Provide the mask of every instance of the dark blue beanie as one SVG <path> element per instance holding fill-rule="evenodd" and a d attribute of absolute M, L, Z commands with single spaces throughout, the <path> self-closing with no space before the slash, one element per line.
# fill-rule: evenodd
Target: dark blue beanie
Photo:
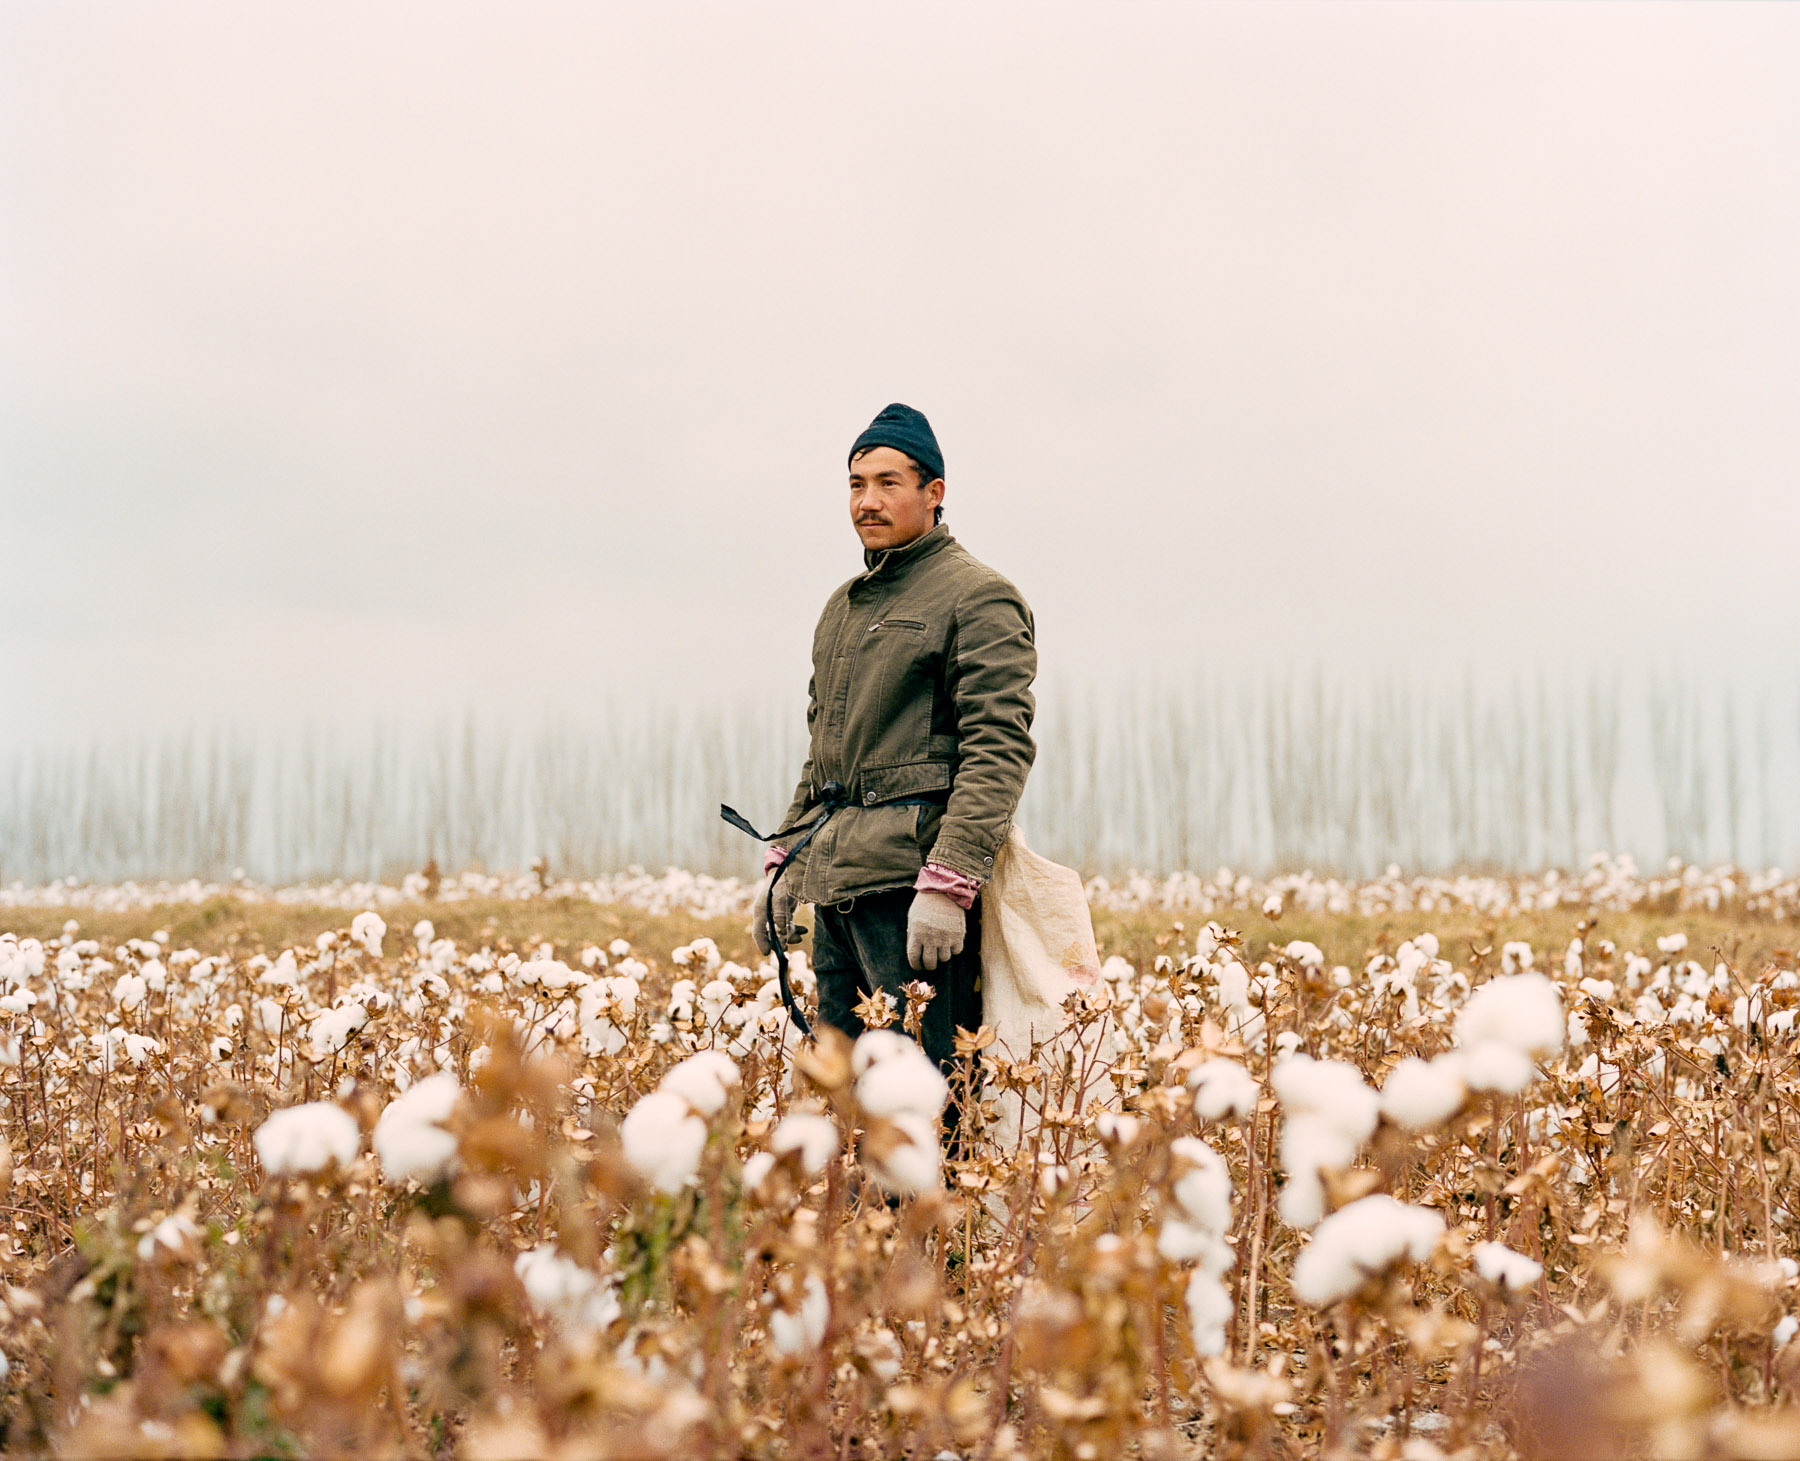
<path fill-rule="evenodd" d="M 906 405 L 895 403 L 887 406 L 855 441 L 850 452 L 850 460 L 865 449 L 878 446 L 892 447 L 910 457 L 924 470 L 926 483 L 944 475 L 942 454 L 930 424 L 922 413 Z"/>

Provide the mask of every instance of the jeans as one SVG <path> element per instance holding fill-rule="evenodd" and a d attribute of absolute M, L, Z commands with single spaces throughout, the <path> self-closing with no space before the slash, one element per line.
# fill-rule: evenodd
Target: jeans
<path fill-rule="evenodd" d="M 920 1043 L 957 1091 L 959 1063 L 953 1051 L 957 1026 L 973 1031 L 981 1025 L 980 968 L 980 899 L 968 913 L 964 949 L 935 970 L 913 969 L 906 959 L 906 921 L 914 894 L 909 888 L 861 895 L 844 906 L 816 905 L 812 965 L 817 978 L 820 1019 L 854 1040 L 865 1028 L 853 1009 L 862 998 L 876 989 L 889 993 L 898 1014 L 893 1028 L 902 1029 L 906 1003 L 903 985 L 924 980 L 937 990 L 922 1014 Z M 946 1127 L 956 1130 L 958 1105 L 953 1096 Z"/>

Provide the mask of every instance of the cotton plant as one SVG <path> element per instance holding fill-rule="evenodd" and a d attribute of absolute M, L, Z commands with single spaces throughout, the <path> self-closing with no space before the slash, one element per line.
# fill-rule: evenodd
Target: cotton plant
<path fill-rule="evenodd" d="M 1535 1059 L 1560 1052 L 1568 1036 L 1561 997 L 1552 981 L 1536 972 L 1498 976 L 1477 989 L 1455 1018 L 1455 1037 L 1464 1079 L 1471 1090 L 1510 1094 L 1521 1092 L 1536 1076 Z"/>
<path fill-rule="evenodd" d="M 638 1100 L 621 1124 L 620 1135 L 625 1158 L 638 1175 L 661 1193 L 679 1192 L 695 1175 L 708 1138 L 707 1120 L 720 1112 L 742 1077 L 737 1064 L 722 1052 L 708 1051 L 693 1056 L 670 1069 L 656 1089 Z"/>
<path fill-rule="evenodd" d="M 766 1149 L 753 1154 L 744 1164 L 742 1177 L 745 1187 L 758 1188 L 784 1157 L 790 1158 L 801 1175 L 809 1179 L 820 1177 L 840 1149 L 841 1141 L 837 1124 L 827 1114 L 811 1111 L 794 1111 L 780 1119 L 769 1136 Z"/>
<path fill-rule="evenodd" d="M 309 1224 L 343 1245 L 360 1272 L 377 1252 L 362 1235 L 401 1245 L 445 1243 L 427 1285 L 399 1275 L 390 1305 L 364 1304 L 341 1291 L 307 1310 L 310 1279 L 276 1270 L 290 1307 L 246 1341 L 245 1372 L 276 1375 L 276 1319 L 308 1365 L 374 1312 L 403 1314 L 384 1353 L 424 1366 L 420 1395 L 444 1380 L 433 1357 L 469 1318 L 466 1295 L 504 1311 L 521 1376 L 568 1353 L 652 1406 L 727 1414 L 708 1396 L 796 1398 L 788 1441 L 816 1440 L 792 1376 L 832 1375 L 833 1391 L 922 1455 L 986 1443 L 952 1439 L 947 1416 L 987 1414 L 950 1376 L 997 1374 L 1020 1322 L 1060 1336 L 1031 1352 L 1049 1366 L 1165 1312 L 1179 1426 L 1188 1395 L 1223 1439 L 1264 1426 L 1270 1449 L 1304 1449 L 1327 1425 L 1337 1385 L 1347 1438 L 1408 1383 L 1420 1434 L 1441 1413 L 1465 1422 L 1507 1391 L 1539 1329 L 1506 1307 L 1544 1303 L 1587 1340 L 1585 1280 L 1604 1271 L 1628 1217 L 1607 1205 L 1635 1187 L 1658 1204 L 1669 1181 L 1672 1223 L 1704 1229 L 1708 1245 L 1755 1251 L 1789 1229 L 1792 1165 L 1756 1138 L 1752 1077 L 1766 1071 L 1777 1098 L 1797 977 L 1787 968 L 1716 968 L 1709 933 L 1658 951 L 1651 936 L 1532 938 L 1537 954 L 1514 975 L 1448 969 L 1427 933 L 1346 983 L 1323 950 L 1266 928 L 1254 954 L 1244 942 L 1195 926 L 1194 953 L 1112 960 L 1104 984 L 1134 1047 L 1118 1071 L 1125 1101 L 1101 1120 L 1071 1111 L 1067 1149 L 998 1154 L 972 1136 L 971 1155 L 946 1163 L 939 1134 L 941 1074 L 904 1038 L 850 1052 L 836 1074 L 826 1042 L 801 1043 L 778 996 L 770 965 L 713 967 L 689 929 L 685 970 L 671 955 L 616 955 L 589 943 L 606 962 L 566 952 L 567 983 L 519 972 L 558 956 L 536 940 L 465 947 L 437 968 L 448 940 L 379 954 L 340 930 L 296 943 L 288 969 L 276 950 L 187 958 L 171 939 L 41 940 L 33 970 L 22 940 L 0 938 L 0 1082 L 30 1097 L 35 1125 L 42 1089 L 73 1154 L 104 1132 L 108 1163 L 71 1160 L 55 1147 L 17 1145 L 9 1203 L 29 1213 L 69 1200 L 96 1214 L 127 1199 L 113 1188 L 152 1146 L 201 1184 L 197 1206 L 171 1186 L 123 1224 L 118 1250 L 147 1283 L 192 1286 L 245 1281 L 216 1236 L 188 1243 L 175 1214 L 205 1212 L 229 1235 L 235 1204 L 263 1191 L 285 1238 L 307 1246 Z M 1154 1346 L 1110 1353 L 1119 1385 L 1042 1371 L 999 1415 L 1018 1434 L 995 1439 L 995 1456 L 1103 1434 L 1102 1453 L 1160 1445 Z M 538 1040 L 565 1068 L 535 1091 L 509 1154 L 456 1165 L 509 1075 L 514 1047 Z M 1482 881 L 1296 878 L 1279 885 L 1294 918 L 1340 900 L 1445 898 L 1445 908 L 1500 894 Z M 1309 1230 L 1263 1224 L 1294 1177 L 1285 1131 L 1321 1122 L 1336 1134 L 1309 1154 L 1323 1215 Z M 288 1158 L 256 1156 L 283 1124 L 272 1119 L 310 1094 L 335 1092 L 351 1143 L 335 1156 L 298 1131 Z M 369 1222 L 409 1185 L 457 1178 L 454 1200 L 493 1216 L 452 1224 Z M 643 1291 L 616 1281 L 619 1224 L 667 1225 L 681 1240 Z M 1703 1340 L 1729 1354 L 1729 1377 L 1761 1375 L 1792 1281 L 1766 1315 Z M 1044 1304 L 1026 1306 L 1006 1234 L 977 1204 L 1001 1192 L 1031 1237 Z M 1316 1065 L 1349 1064 L 1377 1121 L 1367 1137 L 1326 1094 Z M 1460 1281 L 1494 1315 L 1491 1347 L 1460 1331 L 1443 1292 Z M 1725 1141 L 1739 1196 L 1713 1209 L 1699 1170 Z M 1530 1067 L 1526 1086 L 1475 1089 L 1464 1064 Z M 1098 1232 L 1086 1204 L 1103 1199 L 1144 1215 Z M 961 1255 L 954 1321 L 939 1277 L 942 1254 Z M 701 993 L 715 978 L 733 991 L 709 1025 Z M 1434 1263 L 1410 1305 L 1401 1282 L 1422 1253 Z M 1195 885 L 1242 908 L 1236 875 Z M 1369 1188 L 1426 1218 L 1357 1206 Z M 683 1025 L 670 1021 L 670 990 L 679 978 L 692 1006 Z M 737 1442 L 707 1429 L 687 1436 L 690 1454 Z M 1332 1364 L 1332 1344 L 1355 1323 L 1359 1353 Z M 521 1384 L 508 1397 L 524 1408 L 556 1404 Z M 305 1409 L 280 1412 L 321 1452 Z M 1697 1324 L 1711 1268 L 1691 1268 Z M 603 983 L 638 964 L 635 997 Z M 0 1235 L 0 1255 L 27 1251 L 26 1230 Z M 1322 1145 L 1351 1149 L 1347 1165 L 1319 1164 Z M 1266 1018 L 1266 1039 L 1243 1040 L 1241 1020 Z M 623 1114 L 634 1139 L 615 1147 L 606 1134 Z M 1545 979 L 1555 1007 L 1513 980 Z M 298 1392 L 321 1412 L 325 1389 Z"/>
<path fill-rule="evenodd" d="M 941 1156 L 940 1118 L 949 1098 L 948 1084 L 937 1066 L 914 1040 L 890 1030 L 868 1030 L 855 1041 L 851 1055 L 855 1098 L 861 1109 L 880 1120 L 865 1136 L 863 1152 L 867 1165 L 879 1182 L 896 1193 L 915 1194 L 929 1190 L 938 1182 Z"/>
<path fill-rule="evenodd" d="M 1345 1061 L 1319 1060 L 1297 1053 L 1275 1064 L 1269 1083 L 1285 1114 L 1280 1151 L 1286 1178 L 1279 1201 L 1280 1215 L 1291 1226 L 1303 1229 L 1314 1227 L 1324 1215 L 1323 1173 L 1351 1166 L 1364 1142 L 1374 1133 L 1380 1114 L 1380 1096 L 1366 1085 L 1359 1070 Z"/>
<path fill-rule="evenodd" d="M 270 1176 L 314 1176 L 336 1169 L 346 1169 L 356 1160 L 361 1148 L 361 1135 L 354 1117 L 337 1105 L 324 1102 L 311 1102 L 273 1112 L 256 1130 L 253 1141 L 259 1159 Z"/>
<path fill-rule="evenodd" d="M 1431 1257 L 1446 1228 L 1442 1217 L 1432 1210 L 1400 1202 L 1387 1194 L 1372 1194 L 1350 1203 L 1321 1221 L 1294 1262 L 1292 1282 L 1295 1296 L 1320 1309 L 1348 1298 L 1405 1261 L 1421 1262 Z"/>
<path fill-rule="evenodd" d="M 604 1332 L 623 1315 L 617 1284 L 577 1264 L 551 1243 L 543 1243 L 517 1254 L 513 1267 L 534 1309 L 567 1338 L 581 1340 Z"/>
<path fill-rule="evenodd" d="M 825 1284 L 817 1274 L 808 1274 L 800 1284 L 798 1294 L 786 1304 L 774 1307 L 767 1318 L 771 1348 L 776 1355 L 788 1360 L 800 1360 L 814 1353 L 822 1344 L 830 1319 L 830 1300 Z M 772 1302 L 775 1296 L 772 1292 L 769 1297 Z"/>
<path fill-rule="evenodd" d="M 1178 1172 L 1172 1179 L 1157 1238 L 1157 1252 L 1173 1263 L 1192 1266 L 1183 1295 L 1196 1354 L 1208 1357 L 1223 1353 L 1227 1326 L 1236 1306 L 1223 1280 L 1236 1262 L 1228 1237 L 1232 1219 L 1233 1191 L 1228 1165 L 1216 1150 L 1196 1137 L 1178 1137 L 1170 1144 L 1170 1156 Z"/>
<path fill-rule="evenodd" d="M 411 1085 L 385 1108 L 375 1124 L 371 1141 L 386 1181 L 397 1185 L 410 1181 L 428 1186 L 447 1178 L 456 1168 L 459 1141 L 448 1124 L 463 1095 L 454 1075 L 441 1071 Z"/>

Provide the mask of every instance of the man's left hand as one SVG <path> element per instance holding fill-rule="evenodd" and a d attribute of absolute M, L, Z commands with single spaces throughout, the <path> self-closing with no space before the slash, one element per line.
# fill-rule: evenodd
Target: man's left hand
<path fill-rule="evenodd" d="M 925 891 L 916 893 L 910 907 L 907 923 L 907 955 L 909 963 L 914 969 L 934 970 L 964 949 L 967 917 L 965 910 L 944 893 Z"/>

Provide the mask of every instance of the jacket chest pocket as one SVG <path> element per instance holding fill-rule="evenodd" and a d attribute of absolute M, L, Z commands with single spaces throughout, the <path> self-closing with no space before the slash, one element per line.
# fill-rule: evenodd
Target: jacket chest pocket
<path fill-rule="evenodd" d="M 867 751 L 881 743 L 880 761 L 901 760 L 924 754 L 923 739 L 928 733 L 937 661 L 934 638 L 926 621 L 901 614 L 876 618 L 861 634 L 851 679 L 850 696 L 866 717 Z"/>

